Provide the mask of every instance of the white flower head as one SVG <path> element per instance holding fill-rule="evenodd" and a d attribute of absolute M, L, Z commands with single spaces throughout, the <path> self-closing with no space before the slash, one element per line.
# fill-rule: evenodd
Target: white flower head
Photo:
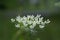
<path fill-rule="evenodd" d="M 50 23 L 50 20 L 48 19 L 46 21 L 43 20 L 43 17 L 41 17 L 41 15 L 38 15 L 36 17 L 32 15 L 27 15 L 27 17 L 26 16 L 23 16 L 23 17 L 18 16 L 15 19 L 11 19 L 12 22 L 14 22 L 17 21 L 17 24 L 15 24 L 15 27 L 17 27 L 17 28 L 21 28 L 21 27 L 24 28 L 26 30 L 26 29 L 32 29 L 32 30 L 36 28 L 38 24 L 39 28 L 44 28 L 45 27 L 45 24 L 47 24 Z M 31 31 L 31 30 L 30 31 Z"/>

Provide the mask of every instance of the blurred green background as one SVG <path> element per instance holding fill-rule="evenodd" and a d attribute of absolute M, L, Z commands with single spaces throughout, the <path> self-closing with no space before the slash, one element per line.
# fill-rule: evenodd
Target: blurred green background
<path fill-rule="evenodd" d="M 51 23 L 47 25 L 46 26 L 45 28 L 41 30 L 38 34 L 34 34 L 37 36 L 30 36 L 31 37 L 25 36 L 29 34 L 24 35 L 26 34 L 19 35 L 21 36 L 17 38 L 19 39 L 16 40 L 20 39 L 18 40 L 24 40 L 24 37 L 22 36 L 26 35 L 24 36 L 31 39 L 25 39 L 27 40 L 36 40 L 37 39 L 34 39 L 35 37 L 38 38 L 39 37 L 40 39 L 41 40 L 60 40 L 60 0 L 0 0 L 0 40 L 12 40 L 12 39 L 14 35 L 18 30 L 19 29 L 15 28 L 14 24 L 12 23 L 10 19 L 13 18 L 15 18 L 18 14 L 22 16 L 27 15 L 31 15 L 31 14 L 35 15 L 40 14 L 46 19 L 50 19 Z M 37 40 L 40 40 L 38 39 Z"/>

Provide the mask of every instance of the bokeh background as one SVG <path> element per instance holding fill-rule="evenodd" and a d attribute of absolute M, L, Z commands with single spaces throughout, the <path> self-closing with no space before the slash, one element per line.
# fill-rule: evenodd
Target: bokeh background
<path fill-rule="evenodd" d="M 14 35 L 18 30 L 11 21 L 11 20 L 9 19 L 14 18 L 18 15 L 24 16 L 25 15 L 33 15 L 31 14 L 35 15 L 40 14 L 46 19 L 50 19 L 51 23 L 47 25 L 46 26 L 46 27 L 39 32 L 36 36 L 31 36 L 31 38 L 29 39 L 25 39 L 28 40 L 35 40 L 34 37 L 37 37 L 35 38 L 39 37 L 40 39 L 41 40 L 60 40 L 60 0 L 0 0 L 0 40 L 12 40 L 12 39 Z M 20 38 L 19 36 L 17 40 L 19 39 L 20 40 L 24 40 L 23 36 L 25 35 L 20 35 Z M 25 37 L 29 38 L 30 37 L 26 36 L 27 35 L 26 33 Z M 39 40 L 38 38 L 37 40 Z"/>

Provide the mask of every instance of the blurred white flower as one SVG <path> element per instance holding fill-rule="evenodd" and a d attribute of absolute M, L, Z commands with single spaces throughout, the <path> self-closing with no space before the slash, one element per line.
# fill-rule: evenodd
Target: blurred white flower
<path fill-rule="evenodd" d="M 44 25 L 50 23 L 50 20 L 48 18 L 45 22 L 43 19 L 44 18 L 40 16 L 42 15 L 38 15 L 35 17 L 32 15 L 27 15 L 27 17 L 25 16 L 22 17 L 18 16 L 14 19 L 11 19 L 12 23 L 13 22 L 17 21 L 19 23 L 15 24 L 15 27 L 20 28 L 21 28 L 21 27 L 25 29 L 25 30 L 28 29 L 35 29 L 33 28 L 37 27 L 38 24 L 39 28 L 44 28 L 46 26 Z M 22 26 L 23 26 L 24 27 L 22 27 Z M 31 31 L 32 30 L 30 30 L 30 31 Z"/>
<path fill-rule="evenodd" d="M 32 25 L 29 26 L 31 30 L 32 29 L 35 27 Z"/>
<path fill-rule="evenodd" d="M 51 22 L 50 21 L 48 18 L 46 22 L 47 24 Z"/>
<path fill-rule="evenodd" d="M 29 24 L 23 23 L 23 24 L 26 28 L 28 25 Z"/>
<path fill-rule="evenodd" d="M 39 25 L 40 28 L 44 28 L 46 26 L 43 25 Z"/>
<path fill-rule="evenodd" d="M 32 21 L 27 20 L 27 22 L 28 24 L 32 24 Z"/>
<path fill-rule="evenodd" d="M 29 15 L 27 15 L 27 19 L 29 20 L 31 16 Z"/>
<path fill-rule="evenodd" d="M 42 22 L 43 21 L 43 17 L 41 17 L 40 19 L 39 17 L 39 22 Z"/>
<path fill-rule="evenodd" d="M 21 20 L 20 16 L 17 16 L 16 19 L 16 21 L 20 22 Z"/>
<path fill-rule="evenodd" d="M 26 20 L 26 17 L 24 15 L 23 19 Z"/>
<path fill-rule="evenodd" d="M 35 22 L 38 24 L 40 24 L 40 22 L 38 21 Z"/>
<path fill-rule="evenodd" d="M 11 21 L 14 22 L 15 22 L 15 19 L 12 18 Z"/>
<path fill-rule="evenodd" d="M 31 18 L 29 19 L 34 20 L 33 18 L 35 17 L 33 15 L 29 17 Z"/>
<path fill-rule="evenodd" d="M 41 15 L 38 15 L 35 17 L 40 18 Z"/>
<path fill-rule="evenodd" d="M 15 24 L 15 27 L 19 28 L 20 26 L 20 24 Z"/>
<path fill-rule="evenodd" d="M 33 21 L 33 24 L 31 25 L 36 26 L 36 21 Z"/>

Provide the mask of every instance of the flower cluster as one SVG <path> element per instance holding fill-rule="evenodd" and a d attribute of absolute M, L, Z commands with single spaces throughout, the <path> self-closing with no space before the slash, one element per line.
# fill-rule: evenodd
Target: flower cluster
<path fill-rule="evenodd" d="M 22 29 L 26 29 L 24 30 L 29 29 L 35 29 L 33 28 L 37 27 L 37 24 L 39 28 L 44 28 L 46 26 L 44 25 L 50 23 L 49 19 L 48 18 L 45 22 L 43 19 L 44 18 L 40 16 L 42 15 L 32 16 L 34 15 L 28 15 L 26 16 L 22 16 L 24 17 L 18 16 L 14 19 L 12 17 L 11 21 L 13 22 L 17 22 L 17 24 L 15 24 L 15 27 Z"/>

